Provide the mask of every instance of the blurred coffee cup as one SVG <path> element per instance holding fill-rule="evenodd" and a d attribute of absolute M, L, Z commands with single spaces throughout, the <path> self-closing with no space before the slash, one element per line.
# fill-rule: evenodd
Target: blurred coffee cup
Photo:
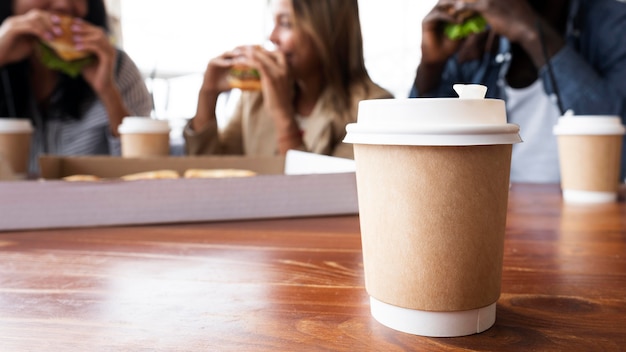
<path fill-rule="evenodd" d="M 354 144 L 354 150 L 366 289 L 370 297 L 372 315 L 381 323 L 396 330 L 419 335 L 443 337 L 467 335 L 482 332 L 495 324 L 496 304 L 500 294 L 503 251 L 508 199 L 512 144 L 520 142 L 519 126 L 507 123 L 504 100 L 484 99 L 484 86 L 456 86 L 461 99 L 437 98 L 370 100 L 360 102 L 357 123 L 348 125 L 345 142 Z"/>
<path fill-rule="evenodd" d="M 0 158 L 4 159 L 6 163 L 10 166 L 14 174 L 19 177 L 25 177 L 28 171 L 28 166 L 33 128 L 30 119 L 22 118 L 0 118 Z"/>
<path fill-rule="evenodd" d="M 149 157 L 168 156 L 170 153 L 170 143 L 169 139 L 170 129 L 168 121 L 162 120 L 158 120 L 147 117 L 140 117 L 130 116 L 124 118 L 118 129 L 120 135 L 121 145 L 121 153 L 123 157 Z"/>
<path fill-rule="evenodd" d="M 561 177 L 561 185 L 564 201 L 572 203 L 603 203 L 616 201 L 618 196 L 623 136 L 626 130 L 618 116 L 568 115 L 560 117 L 552 132 L 557 136 Z"/>

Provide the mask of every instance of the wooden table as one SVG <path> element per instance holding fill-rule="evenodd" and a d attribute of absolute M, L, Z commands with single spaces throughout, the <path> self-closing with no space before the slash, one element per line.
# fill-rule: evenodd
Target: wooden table
<path fill-rule="evenodd" d="M 0 351 L 449 351 L 463 349 L 481 351 L 626 351 L 626 203 L 595 206 L 564 206 L 557 186 L 514 185 L 511 193 L 506 237 L 502 294 L 498 303 L 496 324 L 484 333 L 460 338 L 426 338 L 394 331 L 378 323 L 370 316 L 368 298 L 364 289 L 358 216 L 280 220 L 108 228 L 94 228 L 0 233 Z"/>

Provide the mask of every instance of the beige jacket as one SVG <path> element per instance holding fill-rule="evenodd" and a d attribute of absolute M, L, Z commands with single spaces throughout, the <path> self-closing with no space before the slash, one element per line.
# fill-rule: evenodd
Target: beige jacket
<path fill-rule="evenodd" d="M 272 117 L 264 110 L 262 94 L 258 92 L 244 92 L 228 124 L 222 131 L 218 131 L 217 121 L 201 131 L 193 131 L 188 124 L 184 131 L 186 153 L 191 155 L 212 154 L 229 154 L 255 156 L 270 156 L 278 154 L 276 133 Z M 356 121 L 357 115 L 358 102 L 367 99 L 393 98 L 389 92 L 370 81 L 367 90 L 362 88 L 355 92 L 350 111 L 342 113 L 333 110 L 330 100 L 331 96 L 329 91 L 324 92 L 318 101 L 311 114 L 307 117 L 303 133 L 303 144 L 299 149 L 304 151 L 347 158 L 353 158 L 353 152 L 352 145 L 342 143 L 346 133 L 346 125 Z"/>

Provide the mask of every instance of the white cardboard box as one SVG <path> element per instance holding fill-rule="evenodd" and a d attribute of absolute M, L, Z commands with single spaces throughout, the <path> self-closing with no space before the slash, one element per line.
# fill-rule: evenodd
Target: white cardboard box
<path fill-rule="evenodd" d="M 41 157 L 42 180 L 0 182 L 0 231 L 34 229 L 168 223 L 318 216 L 358 213 L 355 175 L 353 161 L 299 152 L 291 152 L 285 157 L 256 158 L 244 157 L 171 157 L 144 159 L 133 159 L 113 157 Z M 182 173 L 188 168 L 241 168 L 255 171 L 260 174 L 253 177 L 209 179 L 175 179 L 124 181 L 116 178 L 125 174 L 160 169 L 174 169 Z M 58 178 L 74 174 L 92 174 L 110 179 L 94 182 L 66 182 Z"/>

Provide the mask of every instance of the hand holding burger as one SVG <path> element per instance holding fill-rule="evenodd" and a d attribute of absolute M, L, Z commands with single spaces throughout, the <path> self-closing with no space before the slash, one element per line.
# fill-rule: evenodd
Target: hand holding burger
<path fill-rule="evenodd" d="M 73 37 L 73 33 L 71 27 L 73 23 L 74 19 L 71 17 L 63 15 L 58 15 L 59 19 L 58 25 L 61 29 L 60 34 L 52 38 L 40 40 L 40 56 L 44 65 L 51 69 L 59 71 L 73 77 L 79 76 L 83 68 L 93 62 L 94 58 L 93 54 L 84 50 L 76 48 Z"/>
<path fill-rule="evenodd" d="M 445 28 L 444 31 L 447 37 L 452 40 L 458 40 L 463 39 L 470 35 L 482 32 L 487 29 L 487 22 L 482 16 L 477 14 L 470 13 L 459 23 L 448 23 Z"/>
<path fill-rule="evenodd" d="M 468 3 L 474 3 L 474 1 L 467 0 L 458 3 L 454 6 L 448 8 L 448 14 L 457 21 L 447 23 L 444 29 L 444 32 L 447 37 L 452 40 L 462 40 L 470 35 L 482 32 L 487 28 L 488 23 L 481 14 L 469 9 L 459 9 L 459 6 L 464 6 Z"/>
<path fill-rule="evenodd" d="M 229 70 L 227 78 L 230 88 L 237 88 L 243 90 L 250 90 L 252 91 L 261 90 L 260 72 L 247 63 L 245 55 L 240 55 L 233 58 L 233 64 Z M 246 47 L 246 49 L 253 50 L 257 50 L 258 46 L 254 46 L 250 47 Z"/>

